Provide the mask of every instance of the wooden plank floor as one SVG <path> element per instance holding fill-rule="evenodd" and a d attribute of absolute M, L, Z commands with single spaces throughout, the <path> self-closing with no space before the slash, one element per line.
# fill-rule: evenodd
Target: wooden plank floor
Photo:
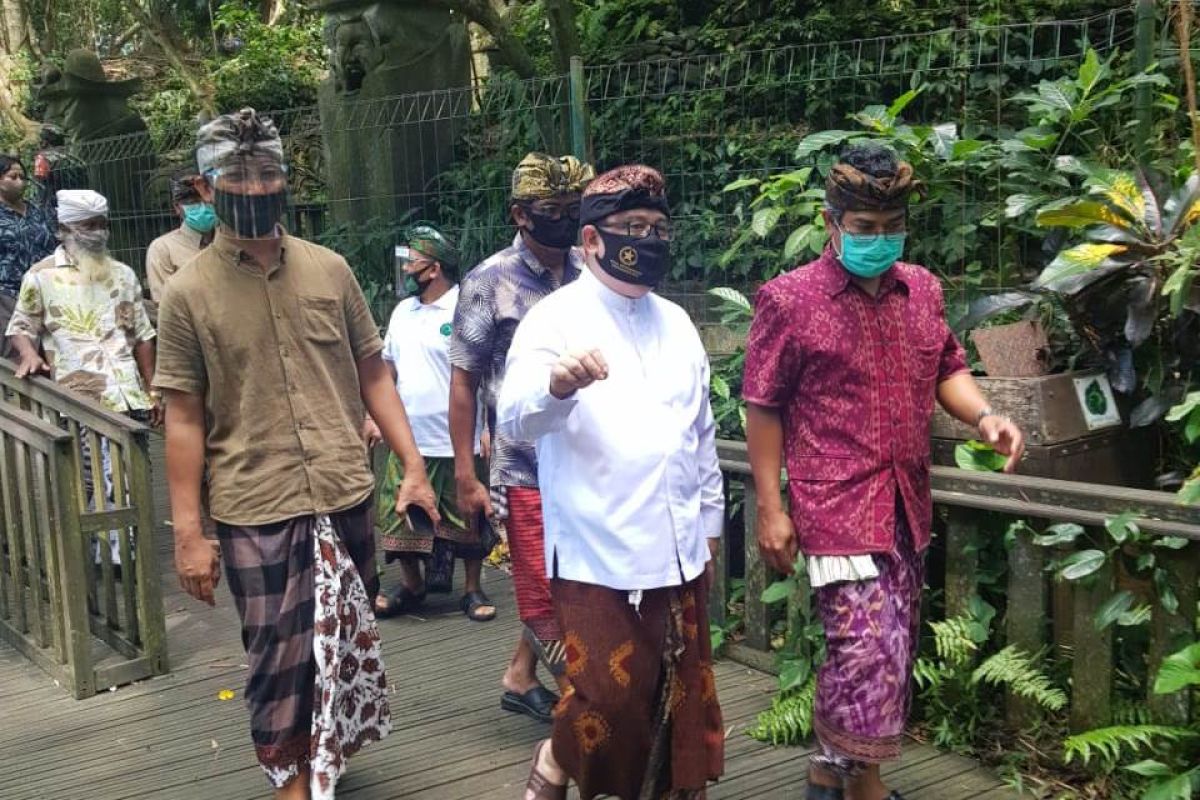
<path fill-rule="evenodd" d="M 234 607 L 223 583 L 213 610 L 181 594 L 170 566 L 170 537 L 159 533 L 172 674 L 75 702 L 42 672 L 6 646 L 0 646 L 0 753 L 4 754 L 5 774 L 0 797 L 9 800 L 169 798 L 173 800 L 234 800 L 269 797 L 266 783 L 254 760 L 241 693 L 246 674 Z M 356 800 L 490 798 L 520 798 L 533 744 L 548 728 L 499 709 L 499 679 L 519 633 L 508 576 L 488 569 L 486 587 L 501 609 L 499 619 L 489 624 L 471 623 L 457 610 L 454 596 L 432 596 L 424 616 L 381 621 L 385 660 L 393 692 L 394 733 L 355 757 L 337 795 Z M 806 748 L 769 748 L 744 735 L 758 712 L 769 704 L 775 679 L 725 660 L 718 665 L 718 685 L 728 730 L 726 777 L 709 792 L 711 798 L 780 798 L 801 796 Z M 969 761 L 914 744 L 890 771 L 890 783 L 911 799 L 963 800 L 985 794 L 991 800 L 1016 797 L 993 775 Z M 222 689 L 237 690 L 238 700 L 218 701 Z"/>

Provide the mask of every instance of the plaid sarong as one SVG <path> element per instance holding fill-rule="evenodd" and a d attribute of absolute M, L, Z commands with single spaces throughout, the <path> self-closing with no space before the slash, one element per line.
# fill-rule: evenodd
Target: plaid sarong
<path fill-rule="evenodd" d="M 725 733 L 716 690 L 703 579 L 697 579 L 684 586 L 643 591 L 638 607 L 631 604 L 629 592 L 555 578 L 551 584 L 555 608 L 563 626 L 569 685 L 556 709 L 552 739 L 554 759 L 576 783 L 582 800 L 601 794 L 628 800 L 702 798 L 708 781 L 717 779 L 723 771 Z"/>
<path fill-rule="evenodd" d="M 216 525 L 229 586 L 242 621 L 243 643 L 248 656 L 249 676 L 245 692 L 257 758 L 274 788 L 281 788 L 307 767 L 312 771 L 312 797 L 330 797 L 345 760 L 365 744 L 383 738 L 391 728 L 385 676 L 379 653 L 379 637 L 369 599 L 376 595 L 378 580 L 374 563 L 373 504 L 370 500 L 348 511 L 317 517 L 303 517 L 263 526 Z"/>

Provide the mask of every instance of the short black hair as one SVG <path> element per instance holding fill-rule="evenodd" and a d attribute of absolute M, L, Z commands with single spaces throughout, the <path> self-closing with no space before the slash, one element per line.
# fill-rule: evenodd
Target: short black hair
<path fill-rule="evenodd" d="M 890 177 L 896 174 L 899 168 L 899 159 L 895 151 L 888 147 L 874 142 L 860 142 L 849 146 L 843 150 L 839 160 L 861 172 L 876 178 Z"/>
<path fill-rule="evenodd" d="M 17 156 L 8 154 L 0 154 L 0 176 L 5 175 L 14 165 L 21 166 L 23 172 L 27 172 L 23 163 Z"/>

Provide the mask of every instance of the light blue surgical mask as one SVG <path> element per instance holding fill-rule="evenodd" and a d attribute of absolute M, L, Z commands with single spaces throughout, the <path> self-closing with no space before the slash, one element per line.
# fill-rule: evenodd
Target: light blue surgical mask
<path fill-rule="evenodd" d="M 844 268 L 853 275 L 866 279 L 878 277 L 888 270 L 902 257 L 907 233 L 875 234 L 853 234 L 847 232 L 839 226 L 841 245 L 841 252 L 837 254 Z"/>
<path fill-rule="evenodd" d="M 217 224 L 217 218 L 212 205 L 206 203 L 182 204 L 182 213 L 184 224 L 196 232 L 205 233 L 211 232 Z"/>

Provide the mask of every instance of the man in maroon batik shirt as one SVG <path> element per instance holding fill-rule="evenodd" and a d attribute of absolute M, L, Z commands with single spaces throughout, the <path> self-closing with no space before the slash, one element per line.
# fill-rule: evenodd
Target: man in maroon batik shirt
<path fill-rule="evenodd" d="M 922 267 L 898 261 L 904 245 L 908 199 L 919 187 L 908 164 L 877 144 L 850 147 L 827 178 L 825 218 L 831 245 L 818 260 L 768 282 L 759 291 L 748 343 L 744 385 L 749 453 L 758 495 L 758 540 L 765 559 L 777 571 L 791 574 L 797 551 L 803 552 L 826 633 L 828 655 L 818 677 L 814 725 L 821 745 L 810 761 L 809 799 L 880 800 L 891 796 L 879 777 L 879 763 L 898 757 L 910 700 L 909 685 L 918 637 L 920 600 L 932 513 L 930 482 L 930 425 L 935 399 L 954 417 L 979 429 L 981 438 L 1009 457 L 1005 469 L 1013 470 L 1024 452 L 1022 432 L 1009 420 L 992 412 L 968 370 L 962 348 L 946 325 L 940 281 Z M 784 508 L 780 488 L 785 453 L 791 514 Z"/>

